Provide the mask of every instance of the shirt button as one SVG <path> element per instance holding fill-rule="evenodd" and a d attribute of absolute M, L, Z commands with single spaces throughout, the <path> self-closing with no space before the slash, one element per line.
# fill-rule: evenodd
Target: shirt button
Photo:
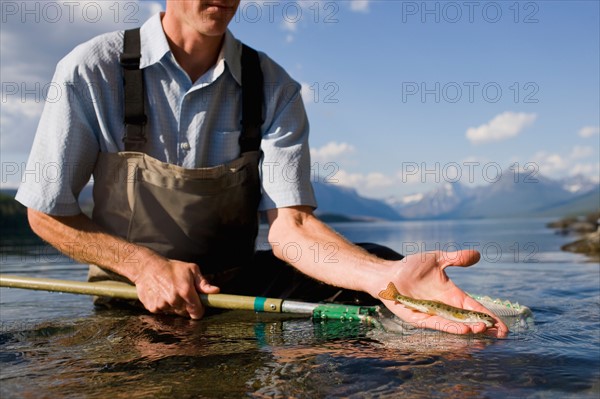
<path fill-rule="evenodd" d="M 190 147 L 189 143 L 185 142 L 181 144 L 181 148 L 186 151 L 190 149 Z"/>

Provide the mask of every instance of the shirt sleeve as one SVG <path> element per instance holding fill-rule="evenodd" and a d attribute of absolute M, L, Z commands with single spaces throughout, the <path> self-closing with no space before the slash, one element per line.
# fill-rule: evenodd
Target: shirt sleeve
<path fill-rule="evenodd" d="M 93 111 L 93 97 L 88 93 L 93 85 L 88 85 L 79 77 L 74 63 L 63 60 L 58 64 L 53 79 L 53 86 L 61 90 L 60 95 L 47 99 L 38 126 L 29 158 L 22 176 L 21 183 L 15 199 L 27 207 L 56 216 L 72 216 L 81 212 L 78 202 L 79 193 L 90 179 L 99 149 L 98 143 L 93 126 L 97 124 Z"/>
<path fill-rule="evenodd" d="M 311 167 L 308 141 L 309 131 L 309 125 L 300 91 L 301 86 L 286 75 L 288 83 L 273 85 L 272 82 L 286 82 L 286 79 L 269 80 L 268 68 L 262 67 L 265 72 L 265 87 L 267 103 L 266 120 L 270 122 L 264 132 L 261 145 L 263 156 L 261 167 L 262 197 L 259 207 L 260 211 L 278 208 L 303 205 L 316 208 L 317 204 L 311 182 Z M 269 98 L 269 93 L 274 95 Z"/>

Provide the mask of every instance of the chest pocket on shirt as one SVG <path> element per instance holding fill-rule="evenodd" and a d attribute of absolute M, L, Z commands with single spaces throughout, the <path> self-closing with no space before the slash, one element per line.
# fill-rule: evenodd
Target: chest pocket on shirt
<path fill-rule="evenodd" d="M 208 159 L 209 165 L 217 165 L 231 161 L 239 157 L 240 150 L 238 141 L 240 136 L 241 130 L 236 130 L 234 131 L 218 131 L 212 136 L 211 148 L 208 155 Z"/>

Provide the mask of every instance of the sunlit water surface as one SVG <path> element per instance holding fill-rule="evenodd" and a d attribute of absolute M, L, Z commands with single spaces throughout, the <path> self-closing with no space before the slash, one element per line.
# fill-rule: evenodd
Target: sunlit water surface
<path fill-rule="evenodd" d="M 378 242 L 405 253 L 437 249 L 475 248 L 482 251 L 482 261 L 472 269 L 450 270 L 451 277 L 468 292 L 504 298 L 531 307 L 535 319 L 515 327 L 506 340 L 479 336 L 459 336 L 429 331 L 395 329 L 396 321 L 387 319 L 386 330 L 366 325 L 337 322 L 317 323 L 307 319 L 236 311 L 213 314 L 200 321 L 138 313 L 127 310 L 95 311 L 89 297 L 0 288 L 0 397 L 72 398 L 204 397 L 374 397 L 405 398 L 442 397 L 446 398 L 565 397 L 599 398 L 600 389 L 600 265 L 581 256 L 560 252 L 560 245 L 571 239 L 556 235 L 539 220 L 488 221 L 462 221 L 341 224 L 334 227 L 354 242 Z M 87 268 L 58 255 L 46 247 L 29 248 L 4 248 L 0 265 L 3 273 L 67 279 L 85 279 Z"/>

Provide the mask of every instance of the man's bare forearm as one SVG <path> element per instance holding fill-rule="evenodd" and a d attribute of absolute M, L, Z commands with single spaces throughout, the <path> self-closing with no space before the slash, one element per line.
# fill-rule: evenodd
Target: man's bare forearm
<path fill-rule="evenodd" d="M 391 271 L 390 262 L 383 260 L 372 255 L 361 248 L 349 242 L 312 215 L 312 211 L 298 207 L 274 210 L 268 212 L 269 219 L 271 226 L 269 233 L 269 241 L 276 256 L 292 265 L 305 274 L 325 283 L 343 288 L 362 291 L 375 295 L 382 289 L 381 285 L 386 273 Z"/>
<path fill-rule="evenodd" d="M 119 237 L 109 234 L 84 214 L 73 216 L 53 216 L 28 208 L 29 223 L 36 234 L 66 255 L 80 262 L 94 264 L 123 276 L 133 282 L 137 279 L 142 266 L 152 258 L 160 256 L 147 248 L 133 244 Z"/>
<path fill-rule="evenodd" d="M 201 275 L 198 265 L 165 258 L 157 253 L 145 247 L 133 244 L 123 239 L 109 234 L 85 215 L 81 214 L 68 217 L 55 217 L 29 209 L 28 214 L 31 227 L 40 237 L 67 255 L 81 262 L 95 264 L 125 277 L 135 284 L 140 301 L 152 313 L 166 312 L 196 319 L 202 318 L 204 311 L 197 292 L 214 294 L 219 291 L 218 287 L 213 286 Z"/>

